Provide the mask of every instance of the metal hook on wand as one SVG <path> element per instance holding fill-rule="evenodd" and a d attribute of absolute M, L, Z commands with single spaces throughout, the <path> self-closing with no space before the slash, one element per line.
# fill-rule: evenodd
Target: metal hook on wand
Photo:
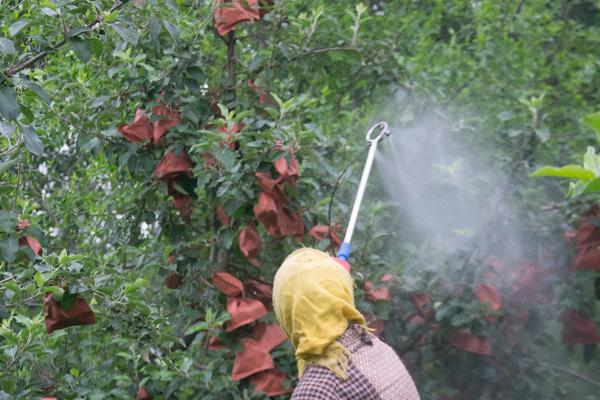
<path fill-rule="evenodd" d="M 369 147 L 369 151 L 363 171 L 347 228 L 344 240 L 337 254 L 337 259 L 345 261 L 349 259 L 351 248 L 351 242 L 353 234 L 369 176 L 377 148 L 379 142 L 391 134 L 391 133 L 386 122 L 379 122 L 370 128 L 366 136 L 366 140 Z M 380 131 L 375 137 L 371 137 L 376 130 Z"/>

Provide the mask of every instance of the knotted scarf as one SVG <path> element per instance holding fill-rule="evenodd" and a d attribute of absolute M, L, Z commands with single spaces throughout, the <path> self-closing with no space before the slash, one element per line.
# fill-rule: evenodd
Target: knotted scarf
<path fill-rule="evenodd" d="M 347 370 L 350 353 L 343 345 L 336 341 L 346 330 L 351 322 L 365 326 L 365 319 L 354 306 L 353 285 L 351 275 L 326 253 L 310 248 L 302 248 L 290 254 L 283 263 L 275 276 L 273 290 L 273 305 L 277 319 L 293 345 L 300 377 L 307 367 L 315 365 L 327 368 L 343 379 L 347 379 Z"/>

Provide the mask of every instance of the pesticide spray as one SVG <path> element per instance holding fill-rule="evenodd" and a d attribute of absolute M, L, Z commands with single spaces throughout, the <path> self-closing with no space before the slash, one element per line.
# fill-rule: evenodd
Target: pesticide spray
<path fill-rule="evenodd" d="M 513 162 L 500 151 L 493 152 L 479 139 L 483 136 L 468 120 L 428 112 L 407 126 L 393 128 L 394 133 L 375 157 L 376 178 L 374 189 L 387 192 L 388 215 L 385 222 L 374 228 L 386 231 L 392 238 L 382 256 L 400 272 L 405 291 L 427 293 L 431 298 L 435 320 L 447 329 L 447 340 L 430 345 L 449 358 L 448 368 L 457 365 L 469 366 L 465 371 L 448 371 L 463 399 L 494 386 L 483 376 L 469 372 L 469 368 L 491 368 L 499 382 L 519 381 L 533 365 L 542 366 L 547 375 L 553 366 L 569 363 L 567 351 L 557 351 L 548 356 L 548 348 L 561 348 L 563 302 L 568 294 L 553 290 L 553 283 L 564 276 L 569 267 L 569 251 L 564 248 L 561 232 L 544 235 L 537 228 L 561 230 L 558 219 L 554 228 L 547 214 L 540 214 L 538 223 L 531 213 L 540 213 L 540 207 L 531 208 L 527 196 L 532 184 L 528 182 L 526 164 L 516 155 Z M 444 301 L 455 302 L 453 311 L 476 303 L 484 291 L 491 288 L 500 295 L 495 306 L 500 319 L 477 317 L 446 319 Z M 489 344 L 489 352 L 471 347 L 452 339 L 455 332 L 479 338 Z M 511 387 L 506 384 L 493 389 L 507 397 L 511 395 Z M 501 356 L 504 370 L 498 372 L 491 366 Z M 397 336 L 402 333 L 402 323 L 389 324 Z M 546 340 L 542 345 L 529 343 L 530 338 L 543 336 Z M 518 352 L 523 347 L 529 348 L 528 355 Z M 481 358 L 463 358 L 474 352 Z M 406 346 L 402 341 L 397 343 L 402 352 Z M 460 351 L 456 357 L 450 356 L 456 349 Z M 583 387 L 582 394 L 591 389 Z M 419 351 L 410 354 L 416 358 Z"/>

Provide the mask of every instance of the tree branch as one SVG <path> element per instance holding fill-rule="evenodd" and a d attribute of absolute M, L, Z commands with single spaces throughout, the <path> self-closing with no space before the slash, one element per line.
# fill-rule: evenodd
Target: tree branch
<path fill-rule="evenodd" d="M 64 16 L 62 12 L 59 7 L 59 14 L 63 30 L 63 33 L 65 36 L 68 31 L 69 30 L 65 21 Z"/>
<path fill-rule="evenodd" d="M 236 40 L 235 31 L 231 31 L 227 37 L 227 61 L 228 83 L 229 84 L 228 91 L 231 95 L 234 101 L 236 97 L 236 85 L 237 77 L 236 62 L 235 60 L 236 56 L 235 52 L 236 48 Z"/>
<path fill-rule="evenodd" d="M 21 4 L 25 2 L 25 0 L 20 0 L 18 3 L 13 6 L 12 6 L 10 10 L 13 11 L 17 9 Z M 0 2 L 1 4 L 1 0 Z"/>
<path fill-rule="evenodd" d="M 330 52 L 341 51 L 346 51 L 355 52 L 362 55 L 362 54 L 359 50 L 354 47 L 350 46 L 338 46 L 340 47 L 335 47 L 321 48 L 313 49 L 303 53 L 297 55 L 291 58 L 291 60 L 295 60 L 295 59 L 307 56 L 324 53 Z"/>
<path fill-rule="evenodd" d="M 56 228 L 57 227 L 58 228 L 61 224 L 44 199 L 42 195 L 41 191 L 36 185 L 32 183 L 31 187 L 36 194 L 38 198 L 37 201 L 40 206 L 46 213 L 53 222 Z"/>
<path fill-rule="evenodd" d="M 513 23 L 517 17 L 521 12 L 526 0 L 520 0 L 519 4 L 517 6 L 513 15 L 511 19 L 511 23 Z"/>
<path fill-rule="evenodd" d="M 525 359 L 525 360 L 538 365 L 541 367 L 563 373 L 571 376 L 588 383 L 600 389 L 600 383 L 586 376 L 561 366 L 557 366 L 544 362 L 538 361 L 531 359 Z"/>
<path fill-rule="evenodd" d="M 10 77 L 35 63 L 35 62 L 49 54 L 50 52 L 55 50 L 61 47 L 68 42 L 66 38 L 65 38 L 55 44 L 31 57 L 25 61 L 19 64 L 10 66 L 7 71 L 7 76 Z M 101 16 L 96 19 L 85 26 L 86 28 L 90 28 L 91 31 L 96 28 L 104 22 L 104 16 Z M 106 11 L 107 14 L 117 10 L 123 7 L 126 3 L 126 1 L 117 1 L 111 8 Z M 73 35 L 71 38 L 79 36 L 85 32 L 89 31 L 83 31 Z"/>

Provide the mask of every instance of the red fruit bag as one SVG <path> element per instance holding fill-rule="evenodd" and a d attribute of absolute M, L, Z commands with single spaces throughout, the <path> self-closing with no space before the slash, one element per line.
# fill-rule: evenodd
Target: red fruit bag
<path fill-rule="evenodd" d="M 563 323 L 562 342 L 566 344 L 592 344 L 600 342 L 600 335 L 598 329 L 594 323 L 585 312 L 574 309 L 567 309 L 563 315 Z"/>
<path fill-rule="evenodd" d="M 170 289 L 176 289 L 180 287 L 183 282 L 183 278 L 180 274 L 176 272 L 172 272 L 166 277 L 165 282 L 166 287 Z"/>
<path fill-rule="evenodd" d="M 481 303 L 486 304 L 490 311 L 499 311 L 502 306 L 502 301 L 501 296 L 497 289 L 494 285 L 486 284 L 482 284 L 477 287 L 476 291 L 476 295 L 478 299 Z"/>
<path fill-rule="evenodd" d="M 156 179 L 163 180 L 171 179 L 181 174 L 187 174 L 189 177 L 193 176 L 191 171 L 192 163 L 186 151 L 184 150 L 180 152 L 172 151 L 167 153 L 156 168 L 155 173 Z"/>
<path fill-rule="evenodd" d="M 145 387 L 140 387 L 137 394 L 136 400 L 152 400 L 153 398 Z"/>
<path fill-rule="evenodd" d="M 54 299 L 52 294 L 48 293 L 45 298 L 44 305 L 45 324 L 47 331 L 49 334 L 56 330 L 63 329 L 71 326 L 80 325 L 91 325 L 96 323 L 93 312 L 85 300 L 78 296 L 73 305 L 69 310 L 64 310 L 61 304 Z"/>
<path fill-rule="evenodd" d="M 178 210 L 181 216 L 186 223 L 190 223 L 190 219 L 193 212 L 193 199 L 189 196 L 179 193 L 174 193 L 172 196 L 172 200 L 173 204 Z"/>
<path fill-rule="evenodd" d="M 246 338 L 242 340 L 244 347 L 242 352 L 237 353 L 234 361 L 231 380 L 236 381 L 240 380 L 255 374 L 259 372 L 271 369 L 275 367 L 273 359 L 268 352 L 256 346 L 254 340 Z"/>
<path fill-rule="evenodd" d="M 217 0 L 214 13 L 214 18 L 217 30 L 220 36 L 224 36 L 235 28 L 236 25 L 242 22 L 250 22 L 260 19 L 259 0 Z"/>
<path fill-rule="evenodd" d="M 230 332 L 244 325 L 254 322 L 268 313 L 266 308 L 263 303 L 255 299 L 243 298 L 229 298 L 227 304 L 227 311 L 231 314 L 231 319 L 227 324 L 225 330 L 226 332 Z"/>
<path fill-rule="evenodd" d="M 261 246 L 261 239 L 253 225 L 247 225 L 241 232 L 238 239 L 239 247 L 243 254 L 247 257 L 250 262 L 254 267 L 258 267 L 260 263 L 257 257 L 259 251 Z"/>
<path fill-rule="evenodd" d="M 140 143 L 152 140 L 153 134 L 153 128 L 144 110 L 142 109 L 137 109 L 134 121 L 130 124 L 124 125 L 119 127 L 118 130 L 123 136 L 123 137 L 131 142 L 136 143 Z"/>
<path fill-rule="evenodd" d="M 243 284 L 239 279 L 228 273 L 224 272 L 217 272 L 213 274 L 213 283 L 218 290 L 224 294 L 230 297 L 241 297 L 244 293 L 244 288 Z"/>
<path fill-rule="evenodd" d="M 483 355 L 490 356 L 492 352 L 491 344 L 487 338 L 474 335 L 469 332 L 465 331 L 460 331 L 454 333 L 450 338 L 450 345 L 454 347 L 458 348 L 467 352 Z"/>
<path fill-rule="evenodd" d="M 253 329 L 253 334 L 256 346 L 264 350 L 265 351 L 269 352 L 279 345 L 284 342 L 287 338 L 286 334 L 280 326 L 276 324 L 257 323 Z"/>
<path fill-rule="evenodd" d="M 247 279 L 246 285 L 250 293 L 255 297 L 263 302 L 268 303 L 272 303 L 272 286 L 266 283 L 261 282 L 254 279 Z"/>
<path fill-rule="evenodd" d="M 376 288 L 371 281 L 366 281 L 364 285 L 365 294 L 366 299 L 372 302 L 378 301 L 380 300 L 389 301 L 391 297 L 388 287 L 382 287 Z"/>
<path fill-rule="evenodd" d="M 24 236 L 20 238 L 18 242 L 19 246 L 25 247 L 30 247 L 34 254 L 40 256 L 42 253 L 42 247 L 40 243 L 34 238 L 30 236 Z"/>
<path fill-rule="evenodd" d="M 256 391 L 265 393 L 267 396 L 272 397 L 291 392 L 293 388 L 286 388 L 284 385 L 286 377 L 286 374 L 274 368 L 259 373 L 255 375 L 250 379 L 250 383 L 254 386 Z"/>
<path fill-rule="evenodd" d="M 181 118 L 179 114 L 175 111 L 163 105 L 159 105 L 152 108 L 152 112 L 153 116 L 158 116 L 161 118 L 156 120 L 152 121 L 152 125 L 153 129 L 152 138 L 155 144 L 159 144 L 162 139 L 166 134 L 170 128 L 175 126 L 181 123 Z"/>

